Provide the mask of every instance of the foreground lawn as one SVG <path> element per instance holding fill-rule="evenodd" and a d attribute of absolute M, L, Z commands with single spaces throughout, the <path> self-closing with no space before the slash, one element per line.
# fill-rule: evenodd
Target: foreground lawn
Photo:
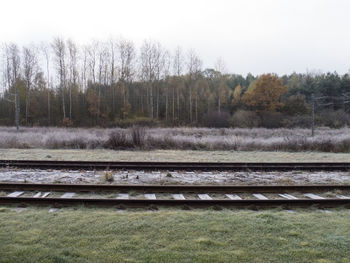
<path fill-rule="evenodd" d="M 350 262 L 350 210 L 333 210 L 332 214 L 323 213 L 318 210 L 297 210 L 295 214 L 276 210 L 265 211 L 225 210 L 220 211 L 202 210 L 183 211 L 179 210 L 139 211 L 119 211 L 112 209 L 65 208 L 50 214 L 47 208 L 28 208 L 20 213 L 4 207 L 0 209 L 0 262 L 193 262 L 333 262 Z"/>
<path fill-rule="evenodd" d="M 256 152 L 234 151 L 210 151 L 170 150 L 138 151 L 124 151 L 102 150 L 73 150 L 69 149 L 63 150 L 35 149 L 0 149 L 0 159 L 37 160 L 77 160 L 116 161 L 168 161 L 217 162 L 348 162 L 350 159 L 350 153 L 335 153 L 313 152 Z"/>

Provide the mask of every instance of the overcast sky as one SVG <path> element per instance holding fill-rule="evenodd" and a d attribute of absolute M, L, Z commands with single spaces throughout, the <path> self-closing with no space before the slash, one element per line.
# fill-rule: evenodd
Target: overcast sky
<path fill-rule="evenodd" d="M 228 72 L 244 74 L 250 72 L 256 74 L 271 72 L 282 74 L 311 71 L 336 71 L 342 74 L 350 70 L 350 1 L 346 0 L 235 0 L 218 0 L 212 1 L 192 0 L 125 0 L 121 1 L 103 0 L 0 0 L 0 42 L 15 42 L 21 45 L 33 42 L 51 41 L 54 35 L 72 39 L 79 43 L 86 43 L 93 38 L 105 40 L 112 36 L 122 36 L 134 41 L 139 48 L 144 38 L 158 41 L 165 47 L 172 50 L 179 45 L 185 50 L 194 48 L 203 61 L 204 67 L 212 67 L 218 57 L 224 58 Z"/>

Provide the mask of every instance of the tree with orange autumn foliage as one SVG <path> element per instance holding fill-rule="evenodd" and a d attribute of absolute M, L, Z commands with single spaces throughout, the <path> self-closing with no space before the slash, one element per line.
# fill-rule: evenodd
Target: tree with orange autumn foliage
<path fill-rule="evenodd" d="M 233 93 L 233 97 L 232 104 L 237 105 L 240 103 L 241 99 L 242 92 L 242 88 L 240 84 L 238 84 L 234 90 Z"/>
<path fill-rule="evenodd" d="M 258 112 L 271 112 L 281 108 L 283 105 L 280 101 L 280 97 L 287 91 L 288 87 L 283 85 L 281 80 L 276 75 L 270 74 L 265 74 L 260 76 L 258 80 L 251 85 L 245 93 L 242 98 L 242 102 L 246 105 L 250 107 Z"/>

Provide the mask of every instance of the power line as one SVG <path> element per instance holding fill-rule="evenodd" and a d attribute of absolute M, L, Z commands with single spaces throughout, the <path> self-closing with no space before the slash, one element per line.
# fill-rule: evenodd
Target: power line
<path fill-rule="evenodd" d="M 314 136 L 315 126 L 315 113 L 316 103 L 317 105 L 318 106 L 327 106 L 344 105 L 348 103 L 350 103 L 350 95 L 349 95 L 345 93 L 341 94 L 343 95 L 342 97 L 328 96 L 316 97 L 315 98 L 314 93 L 311 94 L 312 102 L 312 108 L 311 115 L 312 113 L 311 119 L 312 123 L 311 124 L 312 133 L 312 137 Z M 322 100 L 324 99 L 332 99 L 333 101 L 328 103 L 320 103 L 316 101 L 318 100 Z M 334 99 L 335 100 L 343 100 L 340 102 L 334 102 Z"/>

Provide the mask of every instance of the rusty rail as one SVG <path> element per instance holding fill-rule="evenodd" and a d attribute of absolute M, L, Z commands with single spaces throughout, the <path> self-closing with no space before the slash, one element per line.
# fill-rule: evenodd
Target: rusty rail
<path fill-rule="evenodd" d="M 45 169 L 65 169 L 104 170 L 108 169 L 151 170 L 222 170 L 243 171 L 241 170 L 250 171 L 282 171 L 301 170 L 314 171 L 318 170 L 337 171 L 345 171 L 350 170 L 350 162 L 336 162 L 330 163 L 318 162 L 292 163 L 294 162 L 286 163 L 235 163 L 221 162 L 223 163 L 215 162 L 116 162 L 90 161 L 47 161 L 25 160 L 0 160 L 0 167 L 32 168 Z"/>

